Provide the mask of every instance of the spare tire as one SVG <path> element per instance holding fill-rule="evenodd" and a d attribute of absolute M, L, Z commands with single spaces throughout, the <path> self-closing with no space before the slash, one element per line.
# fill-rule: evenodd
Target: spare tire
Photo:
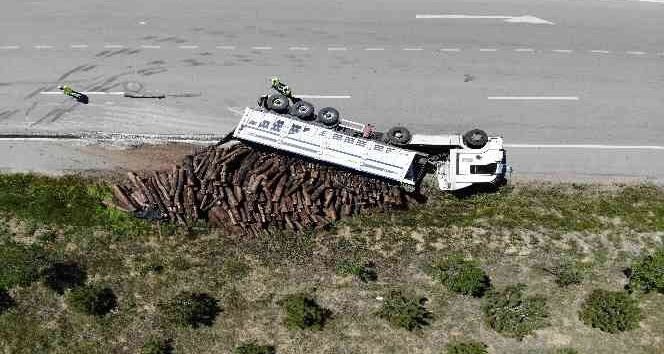
<path fill-rule="evenodd" d="M 298 101 L 291 106 L 291 114 L 303 120 L 311 120 L 314 115 L 314 106 L 306 101 Z"/>
<path fill-rule="evenodd" d="M 287 97 L 279 93 L 273 93 L 268 96 L 267 103 L 267 108 L 276 112 L 283 113 L 287 111 L 289 105 L 289 101 Z"/>
<path fill-rule="evenodd" d="M 473 129 L 463 134 L 463 140 L 466 145 L 467 146 L 473 149 L 479 149 L 485 146 L 488 141 L 488 136 L 486 132 L 480 129 Z"/>
<path fill-rule="evenodd" d="M 340 117 L 339 112 L 335 109 L 331 107 L 326 107 L 319 110 L 318 115 L 318 121 L 328 127 L 335 127 L 339 122 Z"/>
<path fill-rule="evenodd" d="M 406 144 L 410 142 L 412 136 L 408 129 L 404 127 L 392 127 L 387 133 L 387 138 L 389 143 L 393 145 L 402 145 Z"/>

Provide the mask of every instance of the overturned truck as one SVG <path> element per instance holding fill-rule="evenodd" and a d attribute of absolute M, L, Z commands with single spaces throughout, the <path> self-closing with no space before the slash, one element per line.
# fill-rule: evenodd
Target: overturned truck
<path fill-rule="evenodd" d="M 408 190 L 416 190 L 426 173 L 434 173 L 440 190 L 455 191 L 477 185 L 500 185 L 504 183 L 508 170 L 502 137 L 489 137 L 483 130 L 473 129 L 464 134 L 452 134 L 434 135 L 412 134 L 405 127 L 395 127 L 384 133 L 377 132 L 373 125 L 341 119 L 338 111 L 330 107 L 321 108 L 316 115 L 314 106 L 294 96 L 289 88 L 277 79 L 273 79 L 271 92 L 260 97 L 256 108 L 247 108 L 233 133 L 233 137 L 245 141 L 262 145 L 351 169 L 401 183 Z"/>

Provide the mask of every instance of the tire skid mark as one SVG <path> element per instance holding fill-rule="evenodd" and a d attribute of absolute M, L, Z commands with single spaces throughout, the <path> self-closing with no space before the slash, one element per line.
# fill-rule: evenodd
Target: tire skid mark
<path fill-rule="evenodd" d="M 106 54 L 102 57 L 107 58 L 108 58 L 121 54 L 129 52 L 129 49 L 125 48 L 114 51 L 109 52 L 111 53 Z"/>
<path fill-rule="evenodd" d="M 82 65 L 80 65 L 66 72 L 59 77 L 56 81 L 60 82 L 61 81 L 65 79 L 71 75 L 83 69 L 88 65 L 84 64 Z"/>
<path fill-rule="evenodd" d="M 34 102 L 33 102 L 31 106 L 26 109 L 25 113 L 25 117 L 28 117 L 29 115 L 32 111 L 38 104 L 38 102 L 36 101 Z"/>
<path fill-rule="evenodd" d="M 20 111 L 19 109 L 15 109 L 13 110 L 8 110 L 0 111 L 0 120 L 3 120 L 11 118 L 14 115 Z"/>

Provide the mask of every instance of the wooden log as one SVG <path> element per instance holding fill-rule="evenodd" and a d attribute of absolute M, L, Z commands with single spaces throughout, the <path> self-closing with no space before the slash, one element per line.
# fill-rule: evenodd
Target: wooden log
<path fill-rule="evenodd" d="M 139 207 L 126 192 L 123 187 L 120 186 L 113 183 L 112 188 L 112 192 L 116 199 L 119 203 L 122 208 L 130 212 L 134 212 Z"/>

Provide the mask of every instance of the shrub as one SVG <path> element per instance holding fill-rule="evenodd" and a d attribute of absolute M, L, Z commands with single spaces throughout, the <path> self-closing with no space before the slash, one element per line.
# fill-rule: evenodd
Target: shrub
<path fill-rule="evenodd" d="M 341 275 L 352 275 L 356 277 L 361 281 L 365 283 L 377 280 L 377 275 L 374 262 L 360 263 L 346 260 L 341 262 L 337 264 L 336 269 L 337 273 Z"/>
<path fill-rule="evenodd" d="M 222 311 L 218 305 L 218 300 L 208 294 L 202 293 L 181 292 L 168 302 L 160 304 L 160 308 L 167 319 L 181 326 L 190 326 L 194 328 L 200 327 L 201 325 L 210 326 L 214 323 L 216 316 Z"/>
<path fill-rule="evenodd" d="M 392 291 L 385 299 L 381 308 L 378 312 L 378 316 L 386 320 L 392 325 L 396 327 L 404 328 L 410 331 L 420 329 L 424 326 L 429 325 L 434 316 L 423 306 L 426 298 L 410 298 L 406 297 L 399 291 Z"/>
<path fill-rule="evenodd" d="M 75 262 L 59 262 L 51 265 L 44 270 L 44 284 L 59 294 L 63 294 L 66 289 L 72 289 L 81 286 L 86 283 L 87 276 L 86 272 Z"/>
<path fill-rule="evenodd" d="M 42 249 L 36 246 L 27 246 L 13 242 L 0 243 L 0 288 L 8 289 L 17 286 L 27 286 L 39 278 L 40 269 L 47 263 L 45 255 Z"/>
<path fill-rule="evenodd" d="M 609 291 L 600 289 L 596 289 L 588 296 L 582 305 L 579 314 L 580 319 L 586 324 L 606 332 L 614 333 L 633 329 L 638 327 L 641 315 L 638 302 L 623 291 Z"/>
<path fill-rule="evenodd" d="M 451 343 L 446 346 L 446 353 L 449 354 L 488 354 L 487 347 L 484 343 L 478 342 L 460 342 L 458 343 Z"/>
<path fill-rule="evenodd" d="M 654 254 L 645 256 L 633 263 L 629 271 L 629 289 L 646 292 L 656 291 L 660 293 L 664 293 L 664 248 L 660 248 L 655 251 Z"/>
<path fill-rule="evenodd" d="M 141 354 L 168 354 L 172 353 L 173 349 L 172 345 L 170 340 L 164 340 L 153 338 L 151 338 L 144 343 L 141 349 Z"/>
<path fill-rule="evenodd" d="M 249 343 L 245 343 L 238 346 L 234 349 L 233 354 L 275 354 L 276 352 L 274 346 L 266 345 L 259 345 L 255 343 L 251 342 Z"/>
<path fill-rule="evenodd" d="M 15 305 L 15 303 L 13 299 L 8 292 L 4 289 L 0 288 L 0 314 L 4 313 L 6 311 Z"/>
<path fill-rule="evenodd" d="M 586 269 L 579 264 L 574 261 L 569 260 L 565 260 L 558 266 L 551 270 L 551 273 L 556 276 L 555 282 L 561 287 L 565 287 L 567 286 L 581 284 L 586 275 Z"/>
<path fill-rule="evenodd" d="M 90 315 L 101 316 L 105 315 L 113 309 L 117 307 L 117 298 L 110 288 L 97 285 L 87 285 L 75 289 L 71 291 L 68 297 L 68 304 L 76 311 Z"/>
<path fill-rule="evenodd" d="M 546 318 L 548 317 L 548 311 L 546 307 L 546 299 L 541 296 L 526 296 L 524 293 L 527 287 L 523 284 L 516 285 L 507 287 L 501 291 L 492 290 L 488 292 L 481 309 L 485 315 L 485 321 L 492 328 L 498 332 L 510 337 L 514 337 L 520 340 L 527 335 L 531 334 L 535 330 L 547 326 Z"/>
<path fill-rule="evenodd" d="M 327 309 L 320 307 L 314 299 L 307 295 L 299 293 L 301 294 L 292 294 L 287 296 L 279 302 L 279 303 L 286 313 L 285 324 L 289 329 L 307 329 L 320 330 L 331 316 L 331 312 Z"/>
<path fill-rule="evenodd" d="M 435 279 L 439 281 L 443 284 L 451 291 L 462 294 L 480 297 L 491 287 L 490 280 L 484 271 L 473 261 L 463 259 L 461 255 L 452 255 L 435 261 L 427 268 L 427 272 Z"/>

